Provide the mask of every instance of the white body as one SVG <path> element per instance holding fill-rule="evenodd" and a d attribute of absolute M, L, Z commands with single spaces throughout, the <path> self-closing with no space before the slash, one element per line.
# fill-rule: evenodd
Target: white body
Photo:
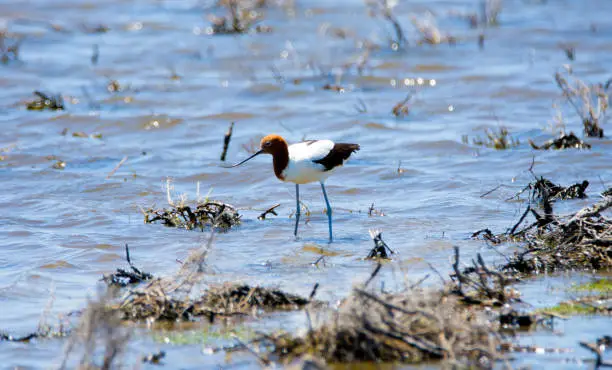
<path fill-rule="evenodd" d="M 282 173 L 285 182 L 290 182 L 298 184 L 304 184 L 312 182 L 324 182 L 332 173 L 334 169 L 326 171 L 324 166 L 313 161 L 319 160 L 327 156 L 334 146 L 334 142 L 327 140 L 320 140 L 312 142 L 304 142 L 291 145 L 288 147 L 289 157 L 289 162 L 286 168 Z"/>

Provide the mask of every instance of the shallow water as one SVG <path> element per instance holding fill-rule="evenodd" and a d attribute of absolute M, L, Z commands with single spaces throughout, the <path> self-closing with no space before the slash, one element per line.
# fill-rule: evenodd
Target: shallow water
<path fill-rule="evenodd" d="M 474 29 L 453 14 L 478 11 L 478 1 L 419 1 L 399 4 L 395 11 L 410 43 L 404 51 L 390 51 L 384 21 L 370 18 L 362 1 L 297 1 L 293 7 L 268 6 L 263 23 L 274 29 L 266 34 L 207 36 L 208 14 L 224 14 L 209 1 L 120 1 L 36 0 L 0 3 L 0 26 L 24 38 L 19 59 L 0 66 L 0 156 L 0 217 L 3 246 L 0 261 L 1 330 L 17 335 L 34 331 L 46 304 L 53 297 L 52 315 L 80 309 L 96 294 L 101 275 L 124 265 L 123 247 L 128 242 L 135 264 L 159 276 L 172 274 L 191 250 L 207 243 L 208 234 L 144 224 L 139 207 L 166 204 L 165 181 L 171 177 L 175 193 L 195 196 L 198 181 L 201 193 L 238 206 L 245 222 L 239 228 L 216 236 L 208 260 L 212 281 L 239 280 L 277 286 L 306 296 L 316 282 L 322 284 L 317 297 L 334 301 L 343 297 L 354 283 L 366 280 L 374 264 L 362 259 L 372 246 L 367 229 L 382 228 L 385 241 L 400 254 L 380 275 L 388 287 L 402 286 L 405 271 L 414 282 L 430 271 L 427 262 L 446 272 L 454 244 L 468 258 L 480 251 L 492 264 L 501 257 L 482 242 L 469 239 L 473 231 L 486 227 L 499 232 L 512 225 L 523 211 L 521 203 L 503 201 L 532 180 L 528 170 L 535 155 L 534 171 L 562 185 L 589 179 L 591 199 L 559 203 L 557 210 L 565 214 L 590 202 L 611 182 L 612 140 L 589 139 L 593 150 L 534 152 L 527 142 L 549 140 L 555 102 L 566 108 L 567 131 L 581 132 L 580 122 L 563 103 L 552 75 L 568 60 L 558 44 L 575 43 L 576 60 L 571 63 L 576 75 L 592 84 L 610 79 L 612 59 L 611 1 L 505 1 L 498 28 Z M 301 186 L 301 198 L 312 212 L 296 241 L 293 236 L 294 187 L 274 179 L 269 158 L 260 157 L 235 170 L 219 167 L 223 137 L 231 121 L 236 122 L 227 160 L 233 162 L 248 156 L 244 147 L 273 131 L 292 141 L 320 138 L 359 143 L 362 149 L 327 181 L 327 188 L 334 210 L 335 242 L 327 245 L 327 223 L 319 186 Z M 575 318 L 565 322 L 561 333 L 529 333 L 522 341 L 575 349 L 564 355 L 530 355 L 521 360 L 535 368 L 590 368 L 589 354 L 578 347 L 578 340 L 592 340 L 605 333 L 604 318 Z M 202 355 L 202 344 L 167 345 L 142 331 L 132 342 L 128 364 L 157 347 L 167 351 L 166 364 L 186 369 L 214 365 L 248 368 L 258 364 L 250 355 Z M 60 362 L 63 340 L 42 340 L 33 344 L 1 343 L 0 360 L 6 367 L 45 368 Z M 416 45 L 420 34 L 410 25 L 410 15 L 423 16 L 428 10 L 434 13 L 441 31 L 457 38 L 456 45 Z M 483 128 L 506 127 L 521 144 L 512 150 L 498 151 L 462 143 L 461 137 L 483 135 Z M 34 90 L 64 94 L 66 111 L 30 112 L 24 106 Z M 305 320 L 301 313 L 276 315 L 250 325 L 259 329 L 302 328 Z M 541 277 L 520 287 L 543 306 L 554 304 L 560 293 L 542 295 L 549 281 Z M 371 52 L 363 74 L 341 68 L 364 54 L 359 41 L 369 39 L 383 46 Z M 390 110 L 409 93 L 414 94 L 407 118 L 395 118 Z M 257 214 L 279 202 L 279 216 L 258 222 Z M 329 255 L 324 266 L 312 267 L 322 247 Z M 127 88 L 114 94 L 106 90 L 110 78 Z M 83 27 L 108 26 L 108 33 L 83 33 Z M 72 137 L 72 132 L 101 133 L 102 139 Z M 333 37 L 328 27 L 347 29 L 348 38 Z M 66 162 L 65 169 L 54 169 L 48 155 Z M 327 83 L 343 86 L 342 93 L 322 89 Z M 97 64 L 91 64 L 93 44 L 100 48 Z M 109 179 L 108 175 L 126 155 L 128 159 Z M 477 36 L 485 33 L 484 49 L 478 48 Z M 480 195 L 501 184 L 507 185 L 485 197 Z M 385 216 L 367 214 L 371 204 Z M 361 99 L 368 111 L 356 110 Z M 50 23 L 62 28 L 61 33 L 50 28 Z M 567 282 L 586 277 L 567 276 Z M 512 245 L 499 250 L 511 253 Z"/>

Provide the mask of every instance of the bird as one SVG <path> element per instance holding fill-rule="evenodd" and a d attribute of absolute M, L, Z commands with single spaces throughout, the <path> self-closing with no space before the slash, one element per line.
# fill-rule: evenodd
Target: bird
<path fill-rule="evenodd" d="M 257 156 L 261 154 L 270 154 L 273 158 L 273 167 L 275 176 L 281 181 L 294 183 L 296 194 L 296 218 L 293 236 L 297 237 L 300 214 L 299 185 L 315 182 L 319 182 L 326 202 L 329 233 L 329 241 L 333 241 L 332 224 L 332 210 L 324 184 L 327 178 L 355 152 L 360 149 L 360 144 L 344 143 L 336 143 L 330 140 L 309 140 L 289 145 L 281 135 L 271 134 L 261 138 L 259 150 L 249 157 L 231 166 L 231 168 L 239 166 Z"/>

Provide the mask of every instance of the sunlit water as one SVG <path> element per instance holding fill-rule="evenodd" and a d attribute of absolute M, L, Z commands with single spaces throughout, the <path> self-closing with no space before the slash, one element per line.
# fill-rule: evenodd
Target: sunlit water
<path fill-rule="evenodd" d="M 413 282 L 430 273 L 427 283 L 437 284 L 428 262 L 446 274 L 454 245 L 460 246 L 466 261 L 480 251 L 491 263 L 500 261 L 499 253 L 468 237 L 477 229 L 505 230 L 517 220 L 525 205 L 504 201 L 532 180 L 528 170 L 535 155 L 534 172 L 564 185 L 588 179 L 590 199 L 559 203 L 558 213 L 567 213 L 591 202 L 611 182 L 612 141 L 591 139 L 592 150 L 534 152 L 527 143 L 530 138 L 539 143 L 552 137 L 553 102 L 563 106 L 568 129 L 581 134 L 580 120 L 566 108 L 552 75 L 569 61 L 559 44 L 575 44 L 576 60 L 571 63 L 576 75 L 594 84 L 612 78 L 612 3 L 608 1 L 505 1 L 498 27 L 473 29 L 455 14 L 479 11 L 478 1 L 424 1 L 399 4 L 395 13 L 406 33 L 408 48 L 397 53 L 389 49 L 385 22 L 369 17 L 362 1 L 297 1 L 293 7 L 269 6 L 262 24 L 273 27 L 270 33 L 233 36 L 207 36 L 207 15 L 225 12 L 204 1 L 40 1 L 0 2 L 0 26 L 23 37 L 20 60 L 0 66 L 0 156 L 0 216 L 2 243 L 0 258 L 1 330 L 17 335 L 35 331 L 45 306 L 54 298 L 50 318 L 85 307 L 87 297 L 96 297 L 100 276 L 125 265 L 123 245 L 129 243 L 134 263 L 158 276 L 171 275 L 190 251 L 207 243 L 209 234 L 144 224 L 139 207 L 166 205 L 165 180 L 171 177 L 176 197 L 183 192 L 195 199 L 198 181 L 201 194 L 236 205 L 243 216 L 243 224 L 230 232 L 216 235 L 208 260 L 211 281 L 240 281 L 271 286 L 306 295 L 320 282 L 319 298 L 334 301 L 345 296 L 353 284 L 366 280 L 374 264 L 363 259 L 373 245 L 367 230 L 382 228 L 384 239 L 398 254 L 379 276 L 387 288 L 403 286 L 405 273 Z M 279 133 L 292 142 L 320 138 L 359 143 L 362 149 L 326 182 L 334 212 L 335 242 L 328 245 L 323 197 L 317 184 L 301 186 L 301 198 L 312 213 L 300 227 L 299 239 L 293 238 L 294 187 L 274 178 L 270 158 L 260 157 L 237 169 L 223 169 L 219 160 L 224 135 L 230 122 L 236 122 L 227 158 L 231 162 L 247 157 L 247 147 L 267 133 Z M 574 349 L 567 354 L 516 356 L 534 368 L 590 368 L 590 355 L 578 347 L 578 340 L 592 340 L 610 330 L 604 318 L 576 318 L 563 323 L 558 332 L 525 333 L 521 343 Z M 143 331 L 132 339 L 125 363 L 137 363 L 141 355 L 161 348 L 167 352 L 166 364 L 185 369 L 211 365 L 258 366 L 251 355 L 203 355 L 202 344 L 174 345 Z M 50 339 L 28 344 L 0 342 L 0 361 L 4 367 L 48 368 L 61 362 L 64 340 Z M 536 306 L 548 306 L 567 296 L 563 287 L 578 280 L 573 274 L 559 278 L 538 278 L 521 285 L 526 301 Z M 483 136 L 483 129 L 504 125 L 521 144 L 512 150 L 498 151 L 462 143 L 462 136 Z M 423 17 L 433 11 L 441 31 L 458 39 L 455 45 L 416 45 L 420 35 L 411 25 L 410 16 Z M 63 94 L 67 110 L 55 112 L 27 111 L 24 104 L 35 90 Z M 304 313 L 279 315 L 247 324 L 255 330 L 303 329 Z M 371 52 L 360 76 L 355 68 L 342 68 L 362 57 L 364 39 L 383 46 Z M 408 116 L 396 119 L 390 110 L 409 93 L 413 93 Z M 258 222 L 258 214 L 277 202 L 279 215 Z M 118 80 L 125 90 L 113 94 L 106 89 L 110 79 Z M 102 139 L 73 137 L 72 132 L 102 133 Z M 323 264 L 313 267 L 321 248 L 329 255 Z M 108 26 L 107 33 L 82 32 L 99 25 Z M 98 64 L 92 64 L 93 44 L 99 46 Z M 342 92 L 324 90 L 326 83 L 344 87 Z M 335 37 L 332 28 L 345 29 L 347 38 Z M 108 175 L 126 155 L 128 159 L 109 179 Z M 66 162 L 64 170 L 51 168 L 58 159 Z M 480 196 L 500 184 L 507 185 L 485 197 Z M 485 34 L 484 49 L 478 47 L 478 34 Z M 504 246 L 498 252 L 511 254 L 512 246 Z"/>

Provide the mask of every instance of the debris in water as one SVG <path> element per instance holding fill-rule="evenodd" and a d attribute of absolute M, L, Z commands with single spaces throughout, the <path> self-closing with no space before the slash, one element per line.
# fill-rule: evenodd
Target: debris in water
<path fill-rule="evenodd" d="M 229 145 L 231 138 L 233 132 L 234 122 L 232 122 L 229 127 L 227 132 L 224 137 L 224 141 L 223 150 L 220 159 L 221 161 L 225 161 Z"/>
<path fill-rule="evenodd" d="M 408 115 L 410 111 L 408 104 L 408 103 L 412 97 L 412 95 L 410 92 L 403 100 L 399 102 L 393 107 L 392 112 L 395 117 L 404 117 Z"/>
<path fill-rule="evenodd" d="M 586 180 L 580 183 L 577 183 L 567 187 L 555 184 L 546 178 L 540 177 L 538 180 L 529 184 L 528 188 L 532 189 L 532 193 L 531 198 L 532 200 L 548 198 L 551 200 L 559 199 L 564 200 L 578 198 L 582 199 L 587 197 L 585 191 L 589 184 L 590 183 Z"/>
<path fill-rule="evenodd" d="M 528 329 L 536 323 L 538 319 L 536 315 L 532 314 L 519 313 L 519 312 L 513 309 L 509 309 L 499 315 L 499 321 L 501 326 L 506 329 L 511 328 Z"/>
<path fill-rule="evenodd" d="M 11 335 L 0 331 L 0 342 L 4 341 L 28 343 L 34 339 L 49 338 L 64 337 L 69 334 L 69 329 L 62 327 L 58 330 L 37 330 L 36 332 L 30 333 L 26 335 L 21 336 L 17 336 Z"/>
<path fill-rule="evenodd" d="M 487 240 L 493 244 L 498 244 L 502 241 L 500 237 L 493 234 L 491 230 L 487 228 L 474 232 L 471 236 L 472 238 L 477 239 L 481 234 L 483 238 L 483 239 Z"/>
<path fill-rule="evenodd" d="M 575 59 L 575 45 L 567 43 L 563 43 L 558 46 L 564 51 L 564 52 L 569 61 L 574 61 Z"/>
<path fill-rule="evenodd" d="M 159 352 L 153 353 L 143 356 L 142 361 L 143 363 L 160 364 L 161 364 L 161 360 L 165 357 L 165 351 L 161 350 Z"/>
<path fill-rule="evenodd" d="M 57 160 L 52 166 L 53 169 L 64 170 L 66 166 L 66 162 L 61 160 Z"/>
<path fill-rule="evenodd" d="M 260 214 L 257 218 L 259 220 L 265 220 L 267 215 L 270 214 L 274 214 L 272 215 L 278 216 L 278 215 L 275 210 L 275 209 L 281 205 L 282 204 L 278 203 L 269 208 L 265 211 Z"/>
<path fill-rule="evenodd" d="M 227 283 L 219 287 L 211 287 L 195 299 L 187 297 L 181 298 L 173 297 L 164 287 L 163 280 L 157 279 L 143 289 L 131 291 L 116 308 L 121 312 L 124 320 L 190 320 L 194 317 L 204 316 L 212 321 L 217 316 L 251 315 L 261 310 L 265 311 L 282 310 L 295 310 L 311 302 L 302 297 L 284 292 L 280 290 L 242 284 Z"/>
<path fill-rule="evenodd" d="M 159 222 L 169 227 L 180 227 L 190 230 L 198 228 L 202 231 L 207 227 L 226 230 L 241 223 L 241 217 L 234 206 L 225 203 L 208 199 L 212 188 L 203 200 L 200 196 L 200 182 L 197 183 L 197 192 L 195 204 L 192 206 L 187 205 L 188 199 L 187 194 L 181 194 L 176 201 L 172 193 L 174 189 L 171 178 L 167 178 L 165 189 L 168 203 L 170 207 L 161 209 L 151 207 L 147 209 L 140 209 L 144 216 L 144 223 L 154 223 Z"/>
<path fill-rule="evenodd" d="M 54 96 L 49 96 L 39 91 L 34 91 L 33 94 L 39 98 L 35 100 L 27 103 L 27 109 L 40 111 L 41 110 L 64 110 L 63 98 L 60 93 Z"/>
<path fill-rule="evenodd" d="M 530 138 L 529 142 L 532 148 L 536 150 L 548 150 L 552 148 L 556 150 L 563 149 L 590 149 L 591 145 L 578 138 L 572 131 L 568 134 L 564 134 L 559 137 L 555 139 L 552 139 L 540 145 L 536 145 Z"/>
<path fill-rule="evenodd" d="M 540 273 L 558 270 L 588 270 L 609 269 L 612 265 L 612 221 L 602 213 L 612 206 L 612 197 L 606 197 L 597 203 L 589 207 L 584 208 L 572 215 L 564 217 L 551 215 L 540 216 L 534 209 L 529 209 L 536 219 L 536 222 L 513 234 L 521 237 L 527 243 L 523 250 L 515 252 L 504 267 L 504 270 L 525 273 Z M 527 214 L 527 211 L 513 229 L 517 228 Z"/>
<path fill-rule="evenodd" d="M 112 169 L 106 177 L 106 179 L 108 179 L 113 176 L 118 169 L 127 161 L 128 157 L 129 156 L 124 156 L 120 162 Z"/>
<path fill-rule="evenodd" d="M 105 33 L 109 31 L 110 29 L 109 27 L 103 24 L 91 25 L 89 25 L 84 23 L 80 25 L 80 29 L 83 33 L 90 34 L 96 34 Z"/>
<path fill-rule="evenodd" d="M 145 223 L 152 223 L 161 222 L 164 226 L 185 228 L 189 230 L 196 229 L 200 229 L 203 231 L 205 227 L 212 227 L 224 229 L 228 229 L 241 223 L 241 217 L 234 206 L 222 202 L 209 200 L 204 202 L 198 202 L 194 208 L 187 205 L 179 205 L 166 209 L 157 209 L 149 208 L 144 210 L 145 219 Z"/>
<path fill-rule="evenodd" d="M 509 149 L 520 145 L 519 140 L 511 137 L 509 132 L 507 128 L 503 127 L 499 127 L 498 131 L 488 130 L 490 129 L 485 129 L 486 136 L 484 139 L 480 137 L 476 137 L 471 140 L 473 145 L 501 150 Z M 465 134 L 462 138 L 462 142 L 465 144 L 469 144 L 468 136 Z"/>
<path fill-rule="evenodd" d="M 323 90 L 327 90 L 336 92 L 343 93 L 345 92 L 345 88 L 340 85 L 332 84 L 328 84 L 330 83 L 326 84 L 322 87 Z"/>
<path fill-rule="evenodd" d="M 389 255 L 396 253 L 387 246 L 387 245 L 382 239 L 382 231 L 378 230 L 369 230 L 370 235 L 373 240 L 375 245 L 370 251 L 366 259 L 390 259 Z M 387 250 L 389 253 L 388 255 Z"/>
<path fill-rule="evenodd" d="M 505 304 L 515 302 L 519 300 L 519 293 L 513 289 L 509 287 L 511 283 L 517 282 L 517 279 L 496 270 L 488 268 L 480 254 L 477 254 L 477 259 L 472 261 L 473 266 L 461 270 L 459 266 L 459 248 L 454 246 L 455 256 L 455 260 L 453 265 L 454 275 L 450 275 L 454 282 L 454 286 L 452 292 L 458 296 L 464 303 L 471 304 L 500 307 Z"/>
<path fill-rule="evenodd" d="M 114 285 L 116 286 L 125 287 L 129 285 L 136 284 L 152 279 L 153 275 L 147 272 L 143 272 L 132 264 L 130 257 L 128 244 L 126 242 L 125 249 L 126 255 L 126 259 L 132 271 L 127 271 L 119 267 L 115 273 L 103 276 L 102 280 L 106 282 L 106 284 L 110 286 Z"/>

